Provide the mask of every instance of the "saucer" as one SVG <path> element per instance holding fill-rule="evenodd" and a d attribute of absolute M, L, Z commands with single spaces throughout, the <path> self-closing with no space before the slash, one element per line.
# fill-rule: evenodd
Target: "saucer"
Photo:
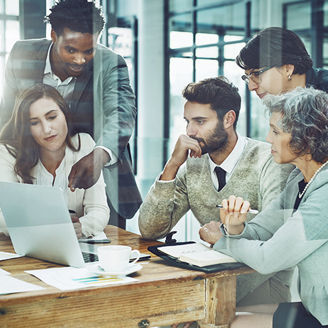
<path fill-rule="evenodd" d="M 123 276 L 128 275 L 138 271 L 143 267 L 141 266 L 143 265 L 134 263 L 135 264 L 128 264 L 128 265 L 124 270 L 120 271 L 106 271 L 98 264 L 100 263 L 93 263 L 93 264 L 86 267 L 87 270 L 95 274 L 100 275 L 104 275 L 108 276 L 109 275 L 114 275 L 116 276 L 121 275 L 119 276 L 125 275 Z"/>

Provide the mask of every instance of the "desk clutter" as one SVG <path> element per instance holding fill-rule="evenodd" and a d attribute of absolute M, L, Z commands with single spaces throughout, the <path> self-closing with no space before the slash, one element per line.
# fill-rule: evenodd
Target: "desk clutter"
<path fill-rule="evenodd" d="M 66 267 L 60 267 L 35 270 L 26 270 L 25 272 L 34 276 L 47 284 L 63 291 L 83 288 L 93 286 L 102 286 L 114 284 L 121 284 L 136 281 L 137 279 L 126 276 L 138 271 L 142 268 L 142 265 L 135 263 L 129 263 L 125 269 L 118 271 L 106 272 L 99 264 L 99 262 L 87 263 L 84 268 Z M 38 285 L 26 282 L 22 280 L 12 277 L 10 273 L 0 268 L 0 295 L 23 292 L 40 290 L 45 289 Z M 8 260 L 23 256 L 14 253 L 0 252 L 0 260 Z"/>
<path fill-rule="evenodd" d="M 127 276 L 142 269 L 142 265 L 136 262 L 144 257 L 149 258 L 149 254 L 143 254 L 140 258 L 140 252 L 127 246 L 119 245 L 114 245 L 110 246 L 98 246 L 100 250 L 105 251 L 106 256 L 100 259 L 101 261 L 85 263 L 84 267 L 79 268 L 69 266 L 23 271 L 34 276 L 48 285 L 63 291 L 78 289 L 94 286 L 100 286 L 129 283 L 138 280 Z M 203 245 L 192 242 L 185 242 L 183 243 L 171 243 L 148 247 L 148 250 L 174 265 L 185 269 L 209 272 L 215 272 L 227 269 L 239 268 L 242 265 L 231 258 L 217 252 Z M 0 294 L 7 294 L 30 291 L 45 289 L 38 285 L 32 284 L 13 277 L 8 272 L 0 269 Z M 22 256 L 14 253 L 0 252 L 0 260 L 7 260 L 16 258 Z M 197 259 L 201 258 L 204 263 L 195 263 L 191 261 L 190 256 L 195 255 Z M 115 262 L 115 266 L 107 268 L 105 263 L 109 259 L 113 260 L 111 264 Z M 96 248 L 93 251 L 99 252 Z M 90 245 L 87 247 L 95 247 Z M 188 254 L 189 258 L 185 258 Z M 211 257 L 212 254 L 216 255 Z"/>
<path fill-rule="evenodd" d="M 0 326 L 17 327 L 64 327 L 69 322 L 74 322 L 74 327 L 89 327 L 102 326 L 106 320 L 109 328 L 128 327 L 138 327 L 146 318 L 152 326 L 168 326 L 177 321 L 182 322 L 201 320 L 207 320 L 209 324 L 219 323 L 228 324 L 235 311 L 235 280 L 237 274 L 247 273 L 252 271 L 244 267 L 236 270 L 209 274 L 192 270 L 184 270 L 172 267 L 156 256 L 152 256 L 150 261 L 135 263 L 141 267 L 129 267 L 130 270 L 140 270 L 128 277 L 128 272 L 122 272 L 127 275 L 106 275 L 113 272 L 93 272 L 103 270 L 94 262 L 81 268 L 62 266 L 31 257 L 24 256 L 19 258 L 0 261 L 0 283 L 8 285 L 7 281 L 30 283 L 27 287 L 44 289 L 19 292 L 15 290 L 2 290 L 3 294 L 0 294 L 0 307 L 3 311 L 0 320 Z M 105 231 L 106 235 L 110 237 L 112 245 L 128 245 L 133 249 L 138 249 L 141 253 L 140 259 L 151 254 L 147 250 L 149 246 L 163 245 L 163 243 L 143 239 L 138 235 L 113 226 L 106 226 Z M 214 289 L 220 291 L 220 306 L 216 306 L 215 317 L 209 319 L 205 318 L 206 309 L 213 308 L 213 298 L 208 296 L 207 285 Z M 0 235 L 0 251 L 14 253 L 13 246 L 9 238 Z M 176 302 L 168 302 L 164 295 L 168 295 Z M 97 245 L 83 243 L 92 247 Z M 172 313 L 175 314 L 173 323 Z"/>
<path fill-rule="evenodd" d="M 67 290 L 78 289 L 93 286 L 101 286 L 113 284 L 119 284 L 132 282 L 137 280 L 134 278 L 128 277 L 124 275 L 109 275 L 95 274 L 91 272 L 86 268 L 61 267 L 59 268 L 53 268 L 37 270 L 32 270 L 24 271 L 32 275 L 33 275 L 47 284 L 64 291 Z"/>

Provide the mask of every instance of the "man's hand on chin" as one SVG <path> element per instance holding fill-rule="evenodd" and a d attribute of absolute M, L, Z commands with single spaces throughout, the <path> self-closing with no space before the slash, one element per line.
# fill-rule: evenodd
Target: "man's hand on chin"
<path fill-rule="evenodd" d="M 186 135 L 180 135 L 176 143 L 172 154 L 165 166 L 162 174 L 159 180 L 171 180 L 175 179 L 177 173 L 182 164 L 187 160 L 189 153 L 191 157 L 196 157 L 200 158 L 202 155 L 202 150 L 198 142 L 194 139 Z"/>
<path fill-rule="evenodd" d="M 103 149 L 97 147 L 90 153 L 82 158 L 76 163 L 73 165 L 70 173 L 68 179 L 69 182 L 68 187 L 73 191 L 77 188 L 83 189 L 87 189 L 93 186 L 98 180 L 102 169 L 105 164 L 109 162 L 110 158 L 109 154 Z"/>

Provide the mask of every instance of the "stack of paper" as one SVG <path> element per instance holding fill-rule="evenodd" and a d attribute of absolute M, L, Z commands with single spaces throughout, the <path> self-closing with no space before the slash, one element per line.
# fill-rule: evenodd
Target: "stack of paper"
<path fill-rule="evenodd" d="M 61 290 L 67 290 L 83 288 L 93 286 L 100 286 L 114 284 L 120 284 L 129 282 L 136 281 L 136 279 L 124 276 L 100 276 L 90 273 L 87 269 L 83 268 L 63 267 L 58 268 L 53 268 L 38 270 L 30 270 L 26 272 L 35 276 L 47 284 L 57 288 Z"/>
<path fill-rule="evenodd" d="M 31 291 L 44 289 L 43 287 L 29 283 L 12 277 L 9 272 L 6 271 L 2 269 L 0 269 L 0 294 L 7 294 L 14 293 Z M 7 260 L 13 258 L 21 257 L 22 256 L 14 253 L 0 252 L 0 260 Z"/>
<path fill-rule="evenodd" d="M 15 253 L 4 252 L 0 251 L 0 260 L 6 260 L 14 258 L 22 257 L 23 256 Z"/>
<path fill-rule="evenodd" d="M 9 272 L 8 272 L 4 270 L 0 269 L 0 294 L 7 294 L 14 293 L 32 291 L 45 289 L 43 287 L 29 283 L 26 282 L 12 277 Z"/>

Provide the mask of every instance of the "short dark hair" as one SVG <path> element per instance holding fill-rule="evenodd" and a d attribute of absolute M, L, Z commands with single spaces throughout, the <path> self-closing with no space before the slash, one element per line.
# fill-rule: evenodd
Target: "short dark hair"
<path fill-rule="evenodd" d="M 215 78 L 208 78 L 198 82 L 193 83 L 189 83 L 185 88 L 182 93 L 183 97 L 188 101 L 192 102 L 196 102 L 202 104 L 210 104 L 211 108 L 216 111 L 218 118 L 222 121 L 225 114 L 230 110 L 234 110 L 236 114 L 236 119 L 234 123 L 234 129 L 236 126 L 240 110 L 241 98 L 238 92 L 238 88 L 233 85 L 228 79 L 223 76 L 220 76 Z"/>
<path fill-rule="evenodd" d="M 267 95 L 264 99 L 264 103 L 267 107 L 270 113 L 276 112 L 281 113 L 282 117 L 280 124 L 283 131 L 292 135 L 289 144 L 293 152 L 299 156 L 306 154 L 311 154 L 313 160 L 320 163 L 324 163 L 327 159 L 328 155 L 328 94 L 323 91 L 310 88 L 304 88 L 298 87 L 290 92 L 279 95 Z"/>
<path fill-rule="evenodd" d="M 61 35 L 65 27 L 73 31 L 77 32 L 94 34 L 99 33 L 102 31 L 104 24 L 104 18 L 101 9 L 95 5 L 94 1 L 82 0 L 58 0 L 54 6 L 50 9 L 51 13 L 45 17 L 45 21 L 50 23 L 52 28 L 56 33 L 57 35 Z"/>
<path fill-rule="evenodd" d="M 247 42 L 236 58 L 236 62 L 243 70 L 256 69 L 263 67 L 280 67 L 287 64 L 291 64 L 295 66 L 294 74 L 304 74 L 312 67 L 313 63 L 306 49 L 304 44 L 297 34 L 292 31 L 278 27 L 270 27 L 259 32 Z"/>

